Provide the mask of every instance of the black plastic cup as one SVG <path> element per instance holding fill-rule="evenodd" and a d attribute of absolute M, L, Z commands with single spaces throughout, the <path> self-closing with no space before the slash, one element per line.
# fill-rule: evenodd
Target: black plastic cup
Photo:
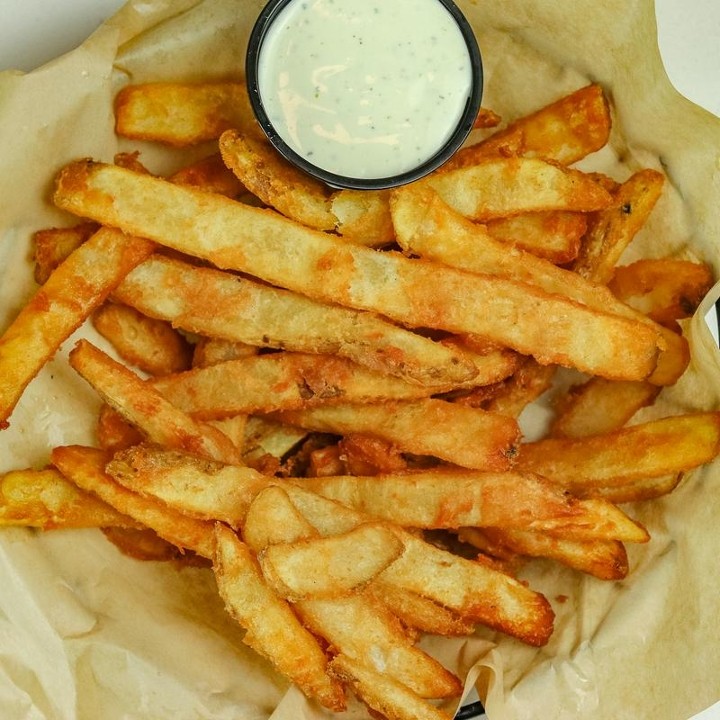
<path fill-rule="evenodd" d="M 464 15 L 452 0 L 437 0 L 455 21 L 466 43 L 471 66 L 472 81 L 469 95 L 464 109 L 454 130 L 429 158 L 413 168 L 391 176 L 367 178 L 358 178 L 335 173 L 315 165 L 288 145 L 271 122 L 265 109 L 259 86 L 259 65 L 261 48 L 269 30 L 284 8 L 295 0 L 270 0 L 260 13 L 250 34 L 246 57 L 246 79 L 251 106 L 262 129 L 273 146 L 292 164 L 332 187 L 366 190 L 375 190 L 400 186 L 419 179 L 441 166 L 460 148 L 472 129 L 480 107 L 483 89 L 483 71 L 481 55 L 474 32 Z"/>

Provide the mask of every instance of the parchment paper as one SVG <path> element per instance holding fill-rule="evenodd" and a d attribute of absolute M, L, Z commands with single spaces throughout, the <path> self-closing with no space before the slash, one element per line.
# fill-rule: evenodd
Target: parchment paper
<path fill-rule="evenodd" d="M 325 716 L 241 643 L 242 633 L 225 614 L 209 571 L 133 561 L 120 555 L 97 531 L 36 532 L 11 528 L 0 532 L 0 717 L 12 720 L 194 720 L 319 718 Z M 670 498 L 627 509 L 648 526 L 653 537 L 648 546 L 630 548 L 631 576 L 620 584 L 594 580 L 539 561 L 529 566 L 522 577 L 549 597 L 557 614 L 557 630 L 548 646 L 538 651 L 480 629 L 472 639 L 423 639 L 423 646 L 478 688 L 491 720 L 646 718 L 673 720 L 687 718 L 720 699 L 720 581 L 716 567 L 720 551 L 720 468 L 717 463 L 691 475 Z M 581 164 L 623 179 L 640 166 L 662 169 L 670 180 L 649 224 L 625 257 L 668 255 L 704 259 L 719 272 L 720 121 L 677 95 L 665 76 L 657 46 L 652 0 L 488 0 L 459 2 L 477 32 L 486 67 L 485 104 L 510 120 L 592 80 L 603 84 L 612 100 L 615 124 L 610 146 Z M 110 161 L 119 146 L 112 130 L 112 97 L 128 81 L 240 77 L 247 33 L 262 3 L 257 0 L 135 0 L 95 33 L 81 48 L 30 74 L 0 73 L 0 327 L 5 327 L 33 290 L 29 235 L 37 228 L 72 222 L 47 202 L 53 175 L 65 163 L 80 156 Z M 66 365 L 65 354 L 73 340 L 30 386 L 0 437 L 0 470 L 45 464 L 53 445 L 93 442 L 94 396 Z M 685 329 L 692 345 L 692 367 L 647 415 L 720 407 L 719 356 L 702 318 L 720 290 L 715 289 Z M 168 160 L 153 148 L 134 145 L 152 170 L 162 170 Z M 355 707 L 345 717 L 367 717 Z M 529 436 L 534 419 L 523 419 Z"/>

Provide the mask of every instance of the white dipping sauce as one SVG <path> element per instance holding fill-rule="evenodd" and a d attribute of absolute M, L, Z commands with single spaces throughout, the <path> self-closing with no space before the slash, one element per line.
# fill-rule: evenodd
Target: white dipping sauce
<path fill-rule="evenodd" d="M 258 83 L 260 98 L 273 127 L 291 149 L 317 167 L 339 175 L 361 179 L 387 178 L 412 170 L 434 156 L 453 134 L 464 112 L 473 87 L 471 57 L 461 31 L 454 18 L 438 0 L 293 0 L 281 11 L 267 33 L 259 54 Z"/>

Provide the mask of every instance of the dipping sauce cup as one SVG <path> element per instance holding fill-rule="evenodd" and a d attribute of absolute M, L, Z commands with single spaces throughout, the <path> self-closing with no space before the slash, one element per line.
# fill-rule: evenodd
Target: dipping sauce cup
<path fill-rule="evenodd" d="M 401 185 L 420 178 L 443 164 L 463 143 L 472 127 L 480 106 L 483 83 L 481 55 L 472 29 L 452 0 L 271 0 L 263 9 L 251 32 L 246 60 L 246 74 L 251 103 L 260 124 L 273 146 L 290 162 L 334 188 L 379 189 Z"/>

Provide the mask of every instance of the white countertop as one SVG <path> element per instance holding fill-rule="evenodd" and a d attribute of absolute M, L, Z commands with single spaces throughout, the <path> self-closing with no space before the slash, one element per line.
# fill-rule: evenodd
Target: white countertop
<path fill-rule="evenodd" d="M 123 4 L 125 0 L 60 0 L 52 3 L 47 0 L 0 0 L 0 70 L 12 68 L 28 71 L 76 46 L 95 30 L 101 22 Z M 660 46 L 669 76 L 676 88 L 690 100 L 720 116 L 720 2 L 716 0 L 656 0 Z M 720 703 L 693 718 L 693 720 L 720 720 Z M 717 323 L 714 316 L 708 320 L 712 330 L 717 332 Z"/>

